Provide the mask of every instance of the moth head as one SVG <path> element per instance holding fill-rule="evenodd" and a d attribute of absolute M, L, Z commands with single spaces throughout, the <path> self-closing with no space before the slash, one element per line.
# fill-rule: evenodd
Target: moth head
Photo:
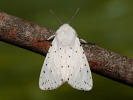
<path fill-rule="evenodd" d="M 57 31 L 57 33 L 62 33 L 63 32 L 67 34 L 68 33 L 69 34 L 70 33 L 74 33 L 75 35 L 76 31 L 68 24 L 63 24 Z"/>
<path fill-rule="evenodd" d="M 59 21 L 62 25 L 57 31 L 57 33 L 68 33 L 66 34 L 73 33 L 75 36 L 76 32 L 70 25 L 69 25 L 72 20 L 76 14 L 79 10 L 81 8 L 78 8 L 74 15 L 73 15 L 67 24 L 63 24 L 61 20 L 52 12 L 53 11 L 49 9 L 55 16 Z"/>

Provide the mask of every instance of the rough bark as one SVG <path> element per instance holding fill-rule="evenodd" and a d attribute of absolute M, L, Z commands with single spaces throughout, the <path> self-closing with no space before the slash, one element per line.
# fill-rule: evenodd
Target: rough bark
<path fill-rule="evenodd" d="M 37 40 L 45 40 L 50 36 L 56 33 L 53 31 L 44 27 L 32 23 L 10 15 L 2 12 L 0 12 L 0 40 L 17 46 L 24 48 L 29 50 L 40 54 L 46 56 L 46 55 L 51 43 L 51 41 L 46 41 L 40 42 Z M 118 54 L 100 47 L 92 44 L 87 43 L 89 44 L 82 44 L 83 47 L 92 71 L 96 73 L 112 79 L 117 81 L 128 85 L 133 86 L 133 59 L 127 58 L 129 57 L 122 56 Z"/>

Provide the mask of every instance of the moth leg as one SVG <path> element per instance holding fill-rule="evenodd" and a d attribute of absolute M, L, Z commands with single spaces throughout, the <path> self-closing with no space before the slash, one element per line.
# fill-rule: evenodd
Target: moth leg
<path fill-rule="evenodd" d="M 94 43 L 86 42 L 85 40 L 81 39 L 79 39 L 81 44 L 87 44 L 87 43 L 92 45 L 96 45 Z"/>
<path fill-rule="evenodd" d="M 38 40 L 38 42 L 42 42 L 46 40 Z"/>
<path fill-rule="evenodd" d="M 55 35 L 53 35 L 48 38 L 49 39 L 43 40 L 38 40 L 38 42 L 40 42 L 49 41 L 54 39 Z"/>
<path fill-rule="evenodd" d="M 87 43 L 85 40 L 81 39 L 78 39 L 80 40 L 80 43 L 84 44 L 88 44 Z"/>
<path fill-rule="evenodd" d="M 50 36 L 47 40 L 48 41 L 53 40 L 55 36 L 56 35 L 54 35 Z"/>

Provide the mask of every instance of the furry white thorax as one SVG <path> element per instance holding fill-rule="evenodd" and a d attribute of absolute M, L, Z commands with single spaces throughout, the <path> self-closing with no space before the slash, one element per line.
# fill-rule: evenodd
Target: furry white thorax
<path fill-rule="evenodd" d="M 60 43 L 65 46 L 67 46 L 73 43 L 73 42 L 77 36 L 77 34 L 75 30 L 68 24 L 63 24 L 56 32 L 56 37 L 59 43 Z"/>

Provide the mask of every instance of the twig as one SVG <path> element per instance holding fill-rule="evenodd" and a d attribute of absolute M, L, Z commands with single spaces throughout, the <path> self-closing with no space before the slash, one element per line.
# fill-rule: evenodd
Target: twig
<path fill-rule="evenodd" d="M 51 43 L 50 41 L 46 41 L 40 42 L 37 40 L 45 40 L 49 37 L 55 33 L 56 32 L 49 29 L 43 27 L 21 19 L 7 14 L 2 12 L 0 12 L 0 40 L 17 46 L 24 48 L 29 50 L 40 54 L 45 56 L 46 55 Z M 128 85 L 133 86 L 133 59 L 127 58 L 129 57 L 122 56 L 118 54 L 111 51 L 107 50 L 95 45 L 91 44 L 87 43 L 89 44 L 84 44 L 82 45 L 84 49 L 86 55 L 92 71 L 96 73 L 112 79 L 117 81 Z M 42 33 L 42 37 L 41 35 Z"/>

